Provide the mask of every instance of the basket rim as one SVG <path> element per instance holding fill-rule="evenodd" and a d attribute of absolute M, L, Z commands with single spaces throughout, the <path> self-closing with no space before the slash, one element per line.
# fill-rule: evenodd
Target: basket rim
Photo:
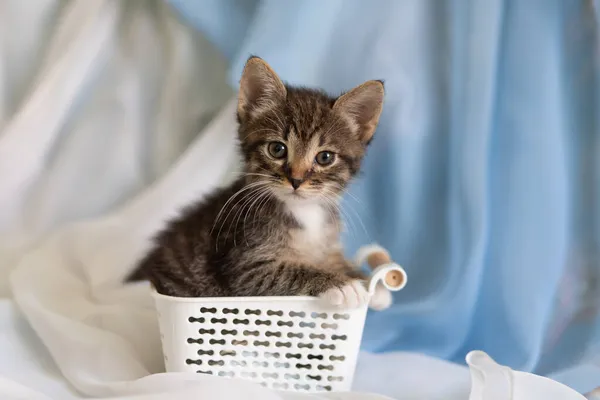
<path fill-rule="evenodd" d="M 310 296 L 251 296 L 245 297 L 239 296 L 233 297 L 179 297 L 166 295 L 158 293 L 154 287 L 151 287 L 151 294 L 153 298 L 176 303 L 188 303 L 211 302 L 238 303 L 241 301 L 246 302 L 287 302 L 287 303 L 300 301 L 305 302 L 321 302 L 321 298 Z"/>

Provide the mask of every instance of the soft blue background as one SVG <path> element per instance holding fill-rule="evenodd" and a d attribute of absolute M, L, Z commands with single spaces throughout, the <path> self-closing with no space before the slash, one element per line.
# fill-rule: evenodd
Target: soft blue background
<path fill-rule="evenodd" d="M 351 190 L 358 200 L 348 197 L 345 203 L 351 230 L 346 239 L 349 250 L 374 240 L 388 248 L 409 273 L 410 285 L 396 296 L 396 304 L 386 312 L 370 314 L 365 333 L 365 347 L 371 351 L 413 350 L 460 362 L 471 348 L 484 350 L 499 362 L 517 369 L 550 375 L 584 392 L 600 384 L 600 4 L 598 0 L 495 0 L 481 1 L 405 0 L 371 1 L 329 0 L 293 1 L 171 0 L 181 14 L 212 40 L 231 63 L 231 81 L 234 86 L 249 54 L 261 55 L 288 82 L 321 87 L 336 93 L 370 79 L 386 79 L 386 107 L 361 180 Z"/>

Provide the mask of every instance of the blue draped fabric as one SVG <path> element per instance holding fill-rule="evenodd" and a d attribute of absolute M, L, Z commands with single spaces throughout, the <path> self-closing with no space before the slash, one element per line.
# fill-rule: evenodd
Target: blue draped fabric
<path fill-rule="evenodd" d="M 364 336 L 364 348 L 373 351 L 413 350 L 460 362 L 471 348 L 484 350 L 501 363 L 517 369 L 550 375 L 584 392 L 600 384 L 600 2 L 596 0 L 492 0 L 485 1 L 397 0 L 210 1 L 170 0 L 180 13 L 213 41 L 231 63 L 231 84 L 236 85 L 243 65 L 250 54 L 260 55 L 289 83 L 318 86 L 336 94 L 369 79 L 386 79 L 386 102 L 380 125 L 368 156 L 363 175 L 344 202 L 350 232 L 344 237 L 349 253 L 374 240 L 387 247 L 409 275 L 409 286 L 395 296 L 395 305 L 388 311 L 369 314 Z"/>

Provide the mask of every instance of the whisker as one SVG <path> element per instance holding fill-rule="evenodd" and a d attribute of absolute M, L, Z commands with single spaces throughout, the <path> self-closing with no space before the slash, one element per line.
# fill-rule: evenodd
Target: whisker
<path fill-rule="evenodd" d="M 282 119 L 281 118 L 280 113 L 275 112 L 274 115 L 277 117 L 278 121 L 281 125 L 280 124 L 282 130 L 283 129 L 284 129 L 286 125 Z M 284 118 L 285 120 L 285 117 Z"/>
<path fill-rule="evenodd" d="M 332 182 L 333 185 L 337 188 L 342 191 L 353 199 L 360 205 L 362 206 L 363 205 L 361 201 L 355 196 L 347 189 L 343 187 L 343 186 L 336 182 Z"/>
<path fill-rule="evenodd" d="M 328 131 L 323 134 L 324 136 L 333 135 L 343 130 L 345 127 L 346 126 L 342 125 L 332 133 L 331 133 L 340 123 L 341 122 L 337 121 L 327 130 Z"/>
<path fill-rule="evenodd" d="M 353 237 L 356 237 L 356 234 L 357 228 L 353 220 L 349 214 L 344 210 L 339 203 L 340 202 L 335 202 L 336 207 L 337 209 L 346 221 L 348 222 L 350 230 L 349 230 Z M 339 199 L 339 195 L 336 193 L 325 187 L 323 187 L 324 193 L 327 194 L 337 196 L 335 197 Z M 334 201 L 336 200 L 331 200 Z"/>
<path fill-rule="evenodd" d="M 323 195 L 322 194 L 318 195 L 323 198 L 326 202 L 325 206 L 327 211 L 334 222 L 335 222 L 337 231 L 340 232 L 339 217 L 336 216 L 335 207 L 331 204 L 329 199 Z"/>
<path fill-rule="evenodd" d="M 280 129 L 282 130 L 286 127 L 285 126 L 284 124 L 279 124 L 270 117 L 268 116 L 264 116 L 266 120 L 271 122 L 275 125 Z M 278 121 L 281 123 L 281 120 Z M 277 132 L 280 133 L 281 135 L 281 132 Z"/>
<path fill-rule="evenodd" d="M 256 196 L 254 201 L 249 205 L 246 211 L 243 222 L 243 229 L 244 239 L 246 242 L 247 247 L 248 243 L 246 233 L 246 223 L 249 212 L 251 211 L 253 206 L 265 196 L 268 196 L 270 192 L 270 188 L 263 188 L 262 192 L 257 196 Z"/>
<path fill-rule="evenodd" d="M 232 223 L 234 219 L 235 221 L 233 233 L 234 246 L 237 246 L 237 242 L 236 240 L 237 236 L 236 231 L 237 233 L 237 225 L 246 205 L 257 195 L 263 190 L 265 185 L 258 187 L 244 196 L 236 205 L 240 203 L 240 205 L 233 217 L 232 220 Z M 227 233 L 228 238 L 233 224 L 230 224 Z"/>
<path fill-rule="evenodd" d="M 356 216 L 365 234 L 369 240 L 370 241 L 372 241 L 371 237 L 364 224 L 360 215 L 353 207 L 351 203 L 347 203 L 348 207 Z"/>
<path fill-rule="evenodd" d="M 236 197 L 243 192 L 253 187 L 255 187 L 262 183 L 260 182 L 255 182 L 247 185 L 246 185 L 239 190 L 231 196 L 221 208 L 215 219 L 215 221 L 212 228 L 210 232 L 211 235 L 213 232 L 220 217 L 230 202 Z"/>
<path fill-rule="evenodd" d="M 264 207 L 265 207 L 268 202 L 269 198 L 271 197 L 272 193 L 269 191 L 267 196 L 262 200 L 261 200 L 257 206 L 257 208 L 254 213 L 253 221 L 252 223 L 255 227 L 257 215 L 260 215 L 260 213 Z"/>
<path fill-rule="evenodd" d="M 253 184 L 246 185 L 245 189 L 251 189 L 253 190 L 249 193 L 244 194 L 244 196 L 231 206 L 229 211 L 222 222 L 218 232 L 217 235 L 215 242 L 216 250 L 218 250 L 218 240 L 223 227 L 228 218 L 231 213 L 235 208 L 235 206 L 245 199 L 248 195 L 252 193 L 256 190 L 261 186 L 264 186 L 268 184 L 268 182 L 256 182 L 253 186 Z M 239 192 L 241 193 L 241 189 Z"/>

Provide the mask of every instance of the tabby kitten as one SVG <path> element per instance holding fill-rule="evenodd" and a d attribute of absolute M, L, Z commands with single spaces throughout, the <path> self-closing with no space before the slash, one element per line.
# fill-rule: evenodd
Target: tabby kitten
<path fill-rule="evenodd" d="M 359 280 L 365 278 L 353 264 L 344 257 L 339 239 L 341 221 L 338 213 L 339 199 L 349 181 L 357 174 L 367 146 L 373 137 L 382 108 L 384 89 L 382 81 L 369 81 L 335 99 L 319 90 L 295 87 L 284 84 L 266 62 L 257 57 L 251 57 L 247 62 L 241 77 L 237 112 L 240 146 L 244 161 L 244 173 L 229 186 L 188 207 L 156 237 L 155 245 L 142 260 L 130 280 L 149 279 L 160 294 L 184 297 L 228 296 L 274 296 L 303 295 L 320 296 L 335 306 L 356 307 L 368 301 L 368 294 Z M 373 308 L 384 308 L 392 302 L 390 293 L 380 287 L 370 303 Z"/>

